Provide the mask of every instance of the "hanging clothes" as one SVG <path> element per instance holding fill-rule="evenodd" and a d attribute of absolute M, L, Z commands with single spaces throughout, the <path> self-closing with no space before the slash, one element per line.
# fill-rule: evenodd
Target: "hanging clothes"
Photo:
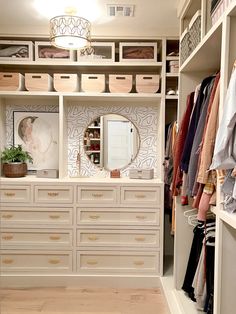
<path fill-rule="evenodd" d="M 177 196 L 179 193 L 179 188 L 182 182 L 182 180 L 180 168 L 180 162 L 182 154 L 185 141 L 187 134 L 189 123 L 190 118 L 194 104 L 194 92 L 192 92 L 187 98 L 187 103 L 186 110 L 183 116 L 176 139 L 173 156 L 174 156 L 173 167 L 173 178 L 171 186 L 172 196 Z"/>
<path fill-rule="evenodd" d="M 192 146 L 197 127 L 200 116 L 203 103 L 205 95 L 204 92 L 207 85 L 212 81 L 214 77 L 212 76 L 211 76 L 206 78 L 202 81 L 200 89 L 194 109 L 191 118 L 191 122 L 190 120 L 187 136 L 184 145 L 183 153 L 181 159 L 180 165 L 182 170 L 187 173 L 188 173 L 189 163 Z"/>
<path fill-rule="evenodd" d="M 236 132 L 236 107 L 235 103 L 236 95 L 236 71 L 234 70 L 231 76 L 225 99 L 224 106 L 223 114 L 218 131 L 216 137 L 213 160 L 212 159 L 211 169 L 233 169 L 236 165 L 236 142 L 235 138 Z"/>

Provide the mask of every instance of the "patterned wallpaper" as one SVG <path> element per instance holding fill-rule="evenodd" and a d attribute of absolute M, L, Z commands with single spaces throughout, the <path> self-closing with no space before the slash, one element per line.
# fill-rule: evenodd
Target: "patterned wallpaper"
<path fill-rule="evenodd" d="M 70 176 L 74 176 L 78 175 L 78 170 L 76 164 L 76 160 L 77 154 L 80 149 L 81 159 L 81 174 L 90 176 L 95 175 L 105 176 L 110 174 L 107 171 L 98 169 L 98 167 L 91 163 L 83 149 L 83 136 L 86 128 L 93 120 L 99 116 L 110 113 L 120 114 L 128 118 L 137 128 L 139 132 L 141 144 L 140 149 L 136 158 L 128 167 L 121 171 L 122 176 L 128 176 L 130 168 L 152 168 L 157 169 L 158 154 L 157 143 L 158 139 L 157 136 L 158 132 L 157 128 L 157 124 L 159 113 L 159 107 L 155 106 L 126 105 L 83 105 L 73 103 L 75 104 L 68 105 L 68 154 L 68 172 Z M 161 174 L 157 173 L 155 174 L 158 176 Z"/>
<path fill-rule="evenodd" d="M 158 118 L 160 115 L 159 106 L 149 105 L 125 105 L 116 104 L 112 105 L 90 104 L 92 105 L 73 102 L 67 105 L 68 145 L 68 176 L 74 176 L 78 175 L 78 169 L 76 163 L 77 155 L 80 149 L 81 159 L 81 175 L 91 176 L 95 175 L 104 176 L 108 176 L 109 172 L 105 170 L 101 170 L 89 160 L 83 149 L 83 136 L 86 128 L 96 117 L 109 113 L 113 113 L 120 114 L 128 118 L 137 128 L 139 132 L 141 145 L 136 159 L 126 168 L 121 171 L 122 176 L 128 176 L 129 169 L 134 168 L 153 168 L 156 170 L 155 175 L 159 177 L 160 176 L 159 169 L 157 166 L 158 160 L 160 161 L 158 146 L 159 148 L 158 138 Z M 58 106 L 49 104 L 34 104 L 30 105 L 18 104 L 14 105 L 12 104 L 6 106 L 6 144 L 9 145 L 13 143 L 13 111 L 17 110 L 20 111 L 43 111 L 58 112 Z"/>

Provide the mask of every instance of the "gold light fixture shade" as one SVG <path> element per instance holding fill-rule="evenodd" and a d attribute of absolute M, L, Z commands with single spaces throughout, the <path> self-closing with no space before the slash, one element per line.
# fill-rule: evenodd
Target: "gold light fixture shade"
<path fill-rule="evenodd" d="M 78 16 L 72 15 L 63 15 L 54 17 L 50 21 L 50 38 L 51 44 L 57 47 L 65 49 L 78 49 L 86 46 L 90 42 L 91 30 L 91 23 L 86 19 Z"/>

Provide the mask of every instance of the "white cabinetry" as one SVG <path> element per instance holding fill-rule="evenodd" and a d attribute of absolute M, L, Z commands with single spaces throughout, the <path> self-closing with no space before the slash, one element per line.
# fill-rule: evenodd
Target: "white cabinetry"
<path fill-rule="evenodd" d="M 197 10 L 201 10 L 201 41 L 181 66 L 180 71 L 180 81 L 179 118 L 181 118 L 185 109 L 187 95 L 207 76 L 221 70 L 220 93 L 220 119 L 224 104 L 224 100 L 230 77 L 236 57 L 236 1 L 231 1 L 226 10 L 215 24 L 211 26 L 210 9 L 210 1 L 182 1 L 183 7 L 179 9 L 180 15 L 181 33 L 182 33 Z M 215 277 L 214 300 L 214 314 L 231 314 L 236 306 L 235 297 L 235 290 L 236 274 L 234 265 L 236 241 L 236 233 L 235 214 L 229 214 L 223 211 L 220 192 L 218 190 L 217 197 L 217 205 L 212 210 L 216 215 L 216 233 L 215 256 Z M 193 236 L 192 228 L 187 222 L 186 218 L 183 214 L 188 207 L 182 207 L 178 197 L 176 200 L 176 223 L 175 246 L 174 277 L 174 293 L 179 306 L 179 313 L 198 313 L 194 303 L 188 300 L 181 291 Z"/>
<path fill-rule="evenodd" d="M 93 275 L 103 274 L 112 276 L 116 274 L 124 275 L 133 274 L 139 275 L 158 276 L 162 274 L 162 244 L 163 236 L 161 204 L 163 200 L 162 194 L 163 184 L 156 179 L 146 182 L 138 182 L 138 180 L 118 179 L 110 179 L 111 182 L 83 179 L 82 183 L 57 180 L 49 183 L 39 179 L 30 182 L 25 178 L 23 179 L 30 191 L 34 191 L 34 199 L 26 199 L 23 204 L 14 202 L 15 195 L 1 209 L 1 268 L 4 284 L 8 285 L 8 273 L 20 282 L 26 273 L 32 278 L 40 274 L 45 279 L 44 284 L 48 284 L 51 275 L 64 276 L 70 275 L 78 276 L 82 274 Z M 21 179 L 13 183 L 14 179 L 2 179 L 0 191 L 6 191 L 6 187 L 15 194 L 21 185 Z M 143 195 L 148 198 L 146 202 L 131 202 L 122 201 L 125 191 L 137 196 Z M 148 194 L 152 195 L 150 200 Z"/>

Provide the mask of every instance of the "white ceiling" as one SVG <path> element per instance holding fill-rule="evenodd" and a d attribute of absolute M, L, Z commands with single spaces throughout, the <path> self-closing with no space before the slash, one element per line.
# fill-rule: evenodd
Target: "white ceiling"
<path fill-rule="evenodd" d="M 177 0 L 90 0 L 97 2 L 101 13 L 100 17 L 92 23 L 92 38 L 118 38 L 133 37 L 144 38 L 162 36 L 177 36 L 179 32 L 177 16 Z M 0 0 L 0 35 L 5 36 L 9 35 L 30 36 L 37 36 L 48 37 L 49 29 L 49 17 L 45 17 L 38 13 L 34 6 L 34 0 Z M 131 4 L 135 5 L 134 17 L 127 17 L 109 18 L 107 15 L 106 4 Z M 47 0 L 45 6 L 49 8 L 49 4 L 55 4 L 55 15 L 58 14 L 56 10 L 59 0 Z M 71 0 L 64 0 L 67 5 Z M 86 2 L 87 0 L 75 0 L 79 2 L 82 1 Z M 91 10 L 96 10 L 92 5 Z"/>

